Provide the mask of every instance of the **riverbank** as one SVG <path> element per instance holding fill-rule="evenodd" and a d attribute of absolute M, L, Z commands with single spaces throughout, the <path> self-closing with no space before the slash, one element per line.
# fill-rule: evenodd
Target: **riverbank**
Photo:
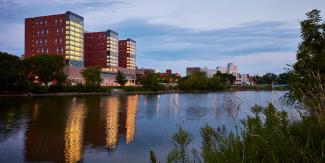
<path fill-rule="evenodd" d="M 124 95 L 143 94 L 160 94 L 179 93 L 201 93 L 220 92 L 228 92 L 247 91 L 286 91 L 284 90 L 280 90 L 264 89 L 253 88 L 255 89 L 240 88 L 232 89 L 234 88 L 230 89 L 222 90 L 170 90 L 150 91 L 127 91 L 121 90 L 117 91 L 101 92 L 64 92 L 44 93 L 14 93 L 0 94 L 0 97 L 20 96 L 26 96 L 24 97 L 32 96 L 36 96 L 34 97 L 41 96 L 79 96 L 98 95 L 121 95 L 126 94 Z"/>

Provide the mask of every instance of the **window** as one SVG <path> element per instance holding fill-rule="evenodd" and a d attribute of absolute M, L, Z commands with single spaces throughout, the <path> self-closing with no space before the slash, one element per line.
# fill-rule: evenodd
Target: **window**
<path fill-rule="evenodd" d="M 62 39 L 60 37 L 59 43 L 60 41 L 60 45 L 62 43 Z"/>
<path fill-rule="evenodd" d="M 42 40 L 40 40 L 40 45 L 42 45 Z"/>
<path fill-rule="evenodd" d="M 38 29 L 37 34 L 38 36 L 40 33 Z"/>
<path fill-rule="evenodd" d="M 57 29 L 56 31 L 58 34 L 59 30 L 59 29 Z"/>
<path fill-rule="evenodd" d="M 42 26 L 42 21 L 40 21 L 40 26 Z"/>
<path fill-rule="evenodd" d="M 45 25 L 47 25 L 47 20 L 45 20 Z"/>
<path fill-rule="evenodd" d="M 44 31 L 42 30 L 41 32 L 43 36 L 44 32 Z"/>
<path fill-rule="evenodd" d="M 48 48 L 46 48 L 46 53 L 48 53 Z"/>
<path fill-rule="evenodd" d="M 59 48 L 57 46 L 56 51 L 58 54 L 59 52 Z"/>
<path fill-rule="evenodd" d="M 36 47 L 38 44 L 38 40 L 35 41 Z"/>
<path fill-rule="evenodd" d="M 46 30 L 46 34 L 48 34 L 48 30 Z"/>
<path fill-rule="evenodd" d="M 62 22 L 62 19 L 60 17 L 60 22 Z"/>
<path fill-rule="evenodd" d="M 58 22 L 56 18 L 55 21 L 56 24 Z"/>
<path fill-rule="evenodd" d="M 46 41 L 44 41 L 47 46 L 47 39 L 44 40 Z"/>

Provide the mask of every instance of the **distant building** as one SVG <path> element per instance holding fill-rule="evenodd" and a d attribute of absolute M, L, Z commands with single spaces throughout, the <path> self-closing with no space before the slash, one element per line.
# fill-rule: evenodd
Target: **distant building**
<path fill-rule="evenodd" d="M 135 54 L 136 46 L 136 42 L 133 40 L 128 38 L 127 40 L 120 40 L 119 43 L 119 50 L 118 61 L 119 67 L 121 67 L 131 69 L 135 69 L 136 67 L 136 52 Z"/>
<path fill-rule="evenodd" d="M 222 73 L 227 73 L 227 68 L 222 66 L 218 66 L 217 68 L 216 66 L 217 71 L 220 71 Z"/>
<path fill-rule="evenodd" d="M 128 80 L 125 86 L 132 86 L 136 85 L 136 70 L 119 67 L 113 67 L 109 68 L 105 68 L 101 69 L 101 75 L 102 81 L 101 85 L 104 86 L 119 86 L 119 84 L 115 82 L 116 80 L 116 76 L 118 71 L 122 72 L 126 77 L 127 81 Z"/>
<path fill-rule="evenodd" d="M 209 78 L 214 76 L 218 71 L 217 69 L 209 69 L 206 67 L 204 67 L 203 70 L 203 72 L 205 72 L 207 76 L 208 78 L 209 76 Z"/>
<path fill-rule="evenodd" d="M 230 74 L 236 75 L 238 73 L 238 69 L 237 65 L 236 65 L 233 63 L 228 63 L 227 68 L 227 73 Z"/>
<path fill-rule="evenodd" d="M 84 53 L 83 49 L 84 45 L 84 18 L 72 12 L 68 11 L 66 13 L 55 15 L 44 16 L 29 18 L 25 18 L 25 52 L 24 57 L 28 57 L 41 54 L 54 54 L 63 56 L 67 65 L 67 66 L 80 67 L 84 67 Z"/>
<path fill-rule="evenodd" d="M 199 67 L 187 67 L 186 70 L 186 75 L 188 76 L 195 72 L 202 72 L 202 69 Z"/>
<path fill-rule="evenodd" d="M 85 44 L 84 48 L 85 54 L 85 65 L 86 67 L 93 66 L 98 66 L 102 68 L 113 67 L 118 67 L 118 33 L 115 32 L 111 30 L 107 30 L 109 31 L 99 32 L 86 32 L 85 35 Z"/>
<path fill-rule="evenodd" d="M 237 86 L 254 86 L 255 84 L 255 80 L 254 82 L 253 77 L 249 76 L 249 74 L 241 74 L 237 73 L 236 75 L 236 79 L 234 85 Z"/>

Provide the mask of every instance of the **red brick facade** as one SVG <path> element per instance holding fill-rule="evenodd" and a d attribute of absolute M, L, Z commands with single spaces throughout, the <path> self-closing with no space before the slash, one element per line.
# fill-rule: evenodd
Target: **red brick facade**
<path fill-rule="evenodd" d="M 41 54 L 51 54 L 60 55 L 64 57 L 68 66 L 83 67 L 83 54 L 84 56 L 83 48 L 84 42 L 83 33 L 83 17 L 80 16 L 69 11 L 63 14 L 44 16 L 29 18 L 25 18 L 25 50 L 24 57 L 28 57 Z"/>
<path fill-rule="evenodd" d="M 119 43 L 119 53 L 118 57 L 119 67 L 121 67 L 131 69 L 135 69 L 135 49 L 136 43 L 135 41 L 131 39 L 126 39 L 128 40 L 120 40 Z"/>
<path fill-rule="evenodd" d="M 65 26 L 66 18 L 65 14 L 61 14 L 57 15 L 45 16 L 33 18 L 26 18 L 25 21 L 25 57 L 41 54 L 56 54 L 64 56 L 65 54 Z"/>
<path fill-rule="evenodd" d="M 85 53 L 84 55 L 85 67 L 93 66 L 97 66 L 96 65 L 102 68 L 108 67 L 107 66 L 107 32 L 93 32 L 91 33 L 85 33 L 84 36 L 85 41 L 84 52 Z"/>

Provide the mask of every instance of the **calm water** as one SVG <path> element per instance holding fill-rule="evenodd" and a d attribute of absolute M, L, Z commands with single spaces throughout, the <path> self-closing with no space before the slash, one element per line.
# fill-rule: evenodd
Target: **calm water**
<path fill-rule="evenodd" d="M 77 161 L 90 162 L 149 162 L 149 151 L 153 150 L 157 153 L 159 160 L 163 162 L 171 146 L 171 136 L 181 125 L 195 136 L 190 148 L 195 147 L 199 150 L 200 142 L 199 128 L 207 124 L 216 127 L 224 128 L 227 132 L 232 131 L 236 132 L 234 125 L 239 124 L 239 120 L 250 114 L 249 109 L 254 103 L 264 106 L 270 102 L 279 108 L 284 108 L 279 99 L 285 92 L 244 91 L 240 92 L 199 93 L 179 94 L 139 95 L 86 96 L 46 97 L 20 97 L 0 98 L 0 162 L 23 162 L 28 161 L 73 162 Z"/>

